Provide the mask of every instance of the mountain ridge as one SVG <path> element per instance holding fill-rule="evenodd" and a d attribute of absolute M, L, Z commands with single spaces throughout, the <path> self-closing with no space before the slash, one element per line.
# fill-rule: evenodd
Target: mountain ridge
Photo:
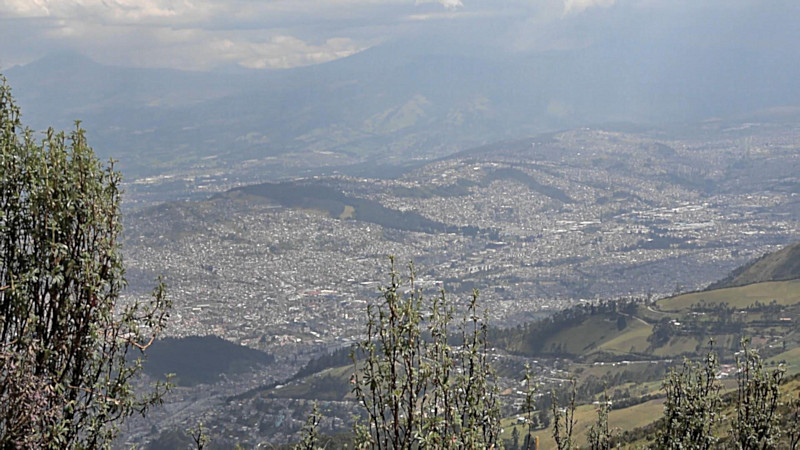
<path fill-rule="evenodd" d="M 493 141 L 601 123 L 682 123 L 714 117 L 741 118 L 758 111 L 800 103 L 790 83 L 799 69 L 782 65 L 787 58 L 766 58 L 762 67 L 739 67 L 737 49 L 711 61 L 704 49 L 692 48 L 680 54 L 667 47 L 674 60 L 668 67 L 653 59 L 642 59 L 641 64 L 620 66 L 612 61 L 636 59 L 653 50 L 632 45 L 555 52 L 439 57 L 434 53 L 409 51 L 402 42 L 391 42 L 329 63 L 292 69 L 195 72 L 169 69 L 131 68 L 101 64 L 74 53 L 50 55 L 24 66 L 15 66 L 4 71 L 29 122 L 35 129 L 51 125 L 69 129 L 75 119 L 81 119 L 92 132 L 92 143 L 103 157 L 115 155 L 130 176 L 147 176 L 202 164 L 203 158 L 217 155 L 229 164 L 293 153 L 333 152 L 337 157 L 305 159 L 304 164 L 337 165 L 381 161 L 401 162 L 417 158 L 430 160 Z M 749 83 L 758 95 L 744 95 L 739 86 Z M 653 80 L 647 87 L 635 80 Z M 727 83 L 715 83 L 715 78 L 725 78 Z M 682 70 L 687 65 L 698 70 Z"/>
<path fill-rule="evenodd" d="M 710 285 L 706 290 L 710 290 L 743 286 L 756 283 L 774 281 L 786 281 L 800 278 L 800 242 L 787 246 L 776 252 L 766 254 L 734 270 L 726 277 Z"/>

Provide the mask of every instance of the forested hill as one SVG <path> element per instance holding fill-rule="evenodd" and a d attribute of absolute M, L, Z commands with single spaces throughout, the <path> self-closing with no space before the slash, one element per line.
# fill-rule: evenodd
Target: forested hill
<path fill-rule="evenodd" d="M 358 197 L 346 194 L 339 189 L 314 180 L 297 181 L 251 185 L 238 188 L 231 191 L 267 198 L 287 208 L 319 210 L 334 218 L 358 220 L 400 230 L 428 233 L 454 232 L 470 236 L 480 233 L 488 233 L 496 239 L 496 230 L 483 230 L 473 226 L 449 226 L 443 223 L 429 219 L 414 211 L 402 211 L 385 207 L 379 202 L 371 199 Z M 450 195 L 461 195 L 455 189 Z"/>
<path fill-rule="evenodd" d="M 800 279 L 800 241 L 773 253 L 766 254 L 760 258 L 738 268 L 725 278 L 710 285 L 707 290 L 742 286 L 750 284 L 771 281 L 780 281 Z"/>
<path fill-rule="evenodd" d="M 147 357 L 143 365 L 145 372 L 154 377 L 161 377 L 167 374 L 175 374 L 175 382 L 181 385 L 192 386 L 201 383 L 213 383 L 219 380 L 222 375 L 229 375 L 247 372 L 258 367 L 264 367 L 274 362 L 274 356 L 263 352 L 232 343 L 215 336 L 191 336 L 183 338 L 165 338 L 154 342 L 152 346 L 147 350 Z"/>

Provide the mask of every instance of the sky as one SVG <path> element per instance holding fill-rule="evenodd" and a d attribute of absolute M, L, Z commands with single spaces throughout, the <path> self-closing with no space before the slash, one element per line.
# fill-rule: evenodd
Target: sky
<path fill-rule="evenodd" d="M 762 19 L 769 23 L 799 12 L 794 0 L 713 0 L 691 1 L 665 0 L 0 0 L 0 69 L 29 62 L 57 51 L 77 51 L 101 63 L 121 66 L 205 70 L 236 66 L 254 69 L 280 69 L 317 64 L 341 58 L 387 42 L 401 42 L 442 52 L 483 53 L 543 52 L 588 47 L 599 41 L 648 39 L 660 33 L 688 33 L 696 37 L 698 45 L 714 45 L 714 41 L 739 40 L 743 45 L 768 46 L 777 26 L 758 23 Z"/>

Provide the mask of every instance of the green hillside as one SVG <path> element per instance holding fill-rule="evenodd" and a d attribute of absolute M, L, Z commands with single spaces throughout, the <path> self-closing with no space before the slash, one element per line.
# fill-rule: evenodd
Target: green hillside
<path fill-rule="evenodd" d="M 495 345 L 513 354 L 529 356 L 561 356 L 574 358 L 608 353 L 613 354 L 646 353 L 648 346 L 646 340 L 651 332 L 652 325 L 641 317 L 640 311 L 641 303 L 626 301 L 624 302 L 608 302 L 597 304 L 582 304 L 557 313 L 543 320 L 512 329 L 494 330 L 490 335 L 490 341 Z"/>
<path fill-rule="evenodd" d="M 655 437 L 657 421 L 661 418 L 663 408 L 655 408 L 649 411 L 639 408 L 647 403 L 611 412 L 609 416 L 609 423 L 614 426 L 615 412 L 618 417 L 635 417 L 633 421 L 617 423 L 619 427 L 616 442 L 619 448 L 632 449 L 651 448 Z M 785 430 L 792 430 L 796 433 L 797 404 L 795 403 L 800 396 L 800 378 L 796 375 L 786 377 L 780 385 L 781 403 L 777 410 L 778 414 L 777 422 Z M 733 379 L 727 383 L 723 383 L 722 394 L 722 409 L 719 422 L 714 426 L 714 434 L 721 437 L 716 448 L 736 448 L 726 436 L 730 429 L 732 419 L 737 415 L 734 406 L 736 391 L 736 385 Z M 788 442 L 784 442 L 771 448 L 787 448 Z M 664 405 L 662 400 L 656 400 L 652 402 Z M 545 444 L 542 449 L 553 448 Z"/>
<path fill-rule="evenodd" d="M 704 353 L 711 338 L 724 358 L 738 350 L 739 341 L 744 337 L 752 337 L 755 346 L 767 347 L 770 354 L 800 344 L 796 321 L 800 314 L 800 280 L 758 283 L 739 287 L 692 293 L 664 299 L 652 304 L 629 302 L 613 302 L 597 305 L 580 305 L 558 313 L 544 320 L 513 329 L 493 331 L 492 344 L 513 354 L 535 357 L 557 356 L 589 360 L 650 359 L 668 359 L 684 356 L 692 357 Z"/>
<path fill-rule="evenodd" d="M 732 308 L 745 308 L 752 307 L 757 304 L 768 304 L 774 301 L 781 306 L 789 306 L 800 302 L 800 280 L 790 280 L 792 281 L 763 282 L 736 287 L 690 293 L 662 300 L 657 303 L 660 310 L 666 312 L 674 312 L 678 313 L 690 311 L 694 305 L 699 306 L 703 305 L 710 306 L 724 304 Z"/>
<path fill-rule="evenodd" d="M 640 320 L 619 314 L 602 314 L 591 316 L 576 326 L 563 329 L 545 341 L 543 348 L 554 353 L 560 353 L 578 356 L 583 355 L 588 355 L 598 352 L 608 352 L 616 354 L 639 353 L 645 352 L 648 346 L 646 339 L 652 331 L 652 326 Z"/>
<path fill-rule="evenodd" d="M 735 270 L 727 277 L 709 286 L 708 290 L 730 287 L 743 286 L 749 284 L 771 281 L 780 281 L 796 279 L 800 278 L 800 241 L 773 253 L 770 253 Z"/>
<path fill-rule="evenodd" d="M 264 396 L 272 398 L 302 399 L 311 400 L 321 400 L 325 401 L 334 400 L 343 400 L 346 398 L 351 398 L 351 385 L 349 381 L 353 373 L 353 366 L 353 364 L 330 368 L 306 377 L 301 378 L 290 382 L 284 385 L 280 385 L 262 394 Z"/>
<path fill-rule="evenodd" d="M 783 364 L 786 368 L 788 374 L 800 374 L 800 347 L 794 347 L 794 348 L 778 354 L 767 360 L 771 364 Z"/>

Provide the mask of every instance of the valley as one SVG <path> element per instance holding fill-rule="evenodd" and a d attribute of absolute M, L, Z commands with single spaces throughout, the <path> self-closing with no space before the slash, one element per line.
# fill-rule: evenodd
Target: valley
<path fill-rule="evenodd" d="M 252 185 L 220 194 L 203 201 L 167 203 L 129 216 L 126 221 L 128 275 L 133 292 L 146 292 L 149 281 L 158 273 L 166 274 L 176 306 L 174 335 L 214 333 L 232 341 L 267 350 L 334 347 L 348 344 L 357 334 L 360 312 L 375 296 L 386 269 L 386 255 L 395 255 L 403 264 L 414 260 L 420 285 L 464 296 L 477 287 L 495 322 L 509 327 L 578 302 L 626 297 L 653 298 L 701 288 L 743 263 L 797 239 L 800 213 L 796 173 L 800 173 L 800 159 L 792 146 L 794 135 L 766 133 L 761 139 L 738 139 L 723 131 L 719 140 L 692 145 L 692 141 L 675 141 L 669 146 L 641 135 L 578 129 L 557 135 L 547 142 L 531 140 L 506 143 L 433 162 L 393 180 L 338 176 L 301 179 L 276 185 Z M 747 166 L 771 167 L 769 175 L 751 179 Z"/>
<path fill-rule="evenodd" d="M 620 444 L 651 442 L 653 437 L 652 423 L 662 414 L 664 399 L 662 380 L 670 368 L 680 364 L 683 358 L 702 359 L 709 350 L 719 357 L 720 363 L 716 375 L 723 395 L 735 390 L 737 374 L 736 359 L 742 356 L 742 339 L 747 338 L 751 347 L 759 349 L 768 370 L 785 369 L 787 382 L 783 387 L 787 405 L 798 392 L 800 329 L 795 319 L 800 311 L 798 288 L 800 272 L 793 272 L 791 281 L 772 281 L 764 277 L 746 286 L 728 287 L 670 297 L 651 303 L 618 301 L 574 306 L 541 321 L 514 328 L 490 330 L 491 353 L 504 420 L 505 438 L 511 440 L 511 430 L 518 427 L 527 429 L 527 416 L 520 412 L 525 396 L 525 387 L 520 383 L 525 363 L 532 367 L 537 385 L 533 411 L 534 428 L 543 448 L 551 448 L 549 412 L 552 404 L 551 390 L 562 405 L 572 379 L 576 382 L 576 438 L 585 445 L 585 433 L 594 422 L 598 401 L 610 401 L 609 421 Z M 292 438 L 292 434 L 300 430 L 313 402 L 318 402 L 323 416 L 318 429 L 327 434 L 346 433 L 359 410 L 351 391 L 352 364 L 345 349 L 315 361 L 289 380 L 256 389 L 220 402 L 215 413 L 204 419 L 224 445 L 241 442 L 251 445 L 266 439 L 274 442 Z M 765 260 L 770 266 L 786 268 L 773 254 Z M 800 243 L 789 247 L 794 252 L 800 249 Z M 728 394 L 726 404 L 732 401 Z"/>
<path fill-rule="evenodd" d="M 654 393 L 667 368 L 684 356 L 701 353 L 712 334 L 726 356 L 738 346 L 738 338 L 754 330 L 739 322 L 720 332 L 717 325 L 704 323 L 714 306 L 694 307 L 714 300 L 714 295 L 690 294 L 676 311 L 658 299 L 704 288 L 746 262 L 797 240 L 800 209 L 797 174 L 800 170 L 793 127 L 763 124 L 742 130 L 723 126 L 686 130 L 668 140 L 664 134 L 583 129 L 481 147 L 411 168 L 397 177 L 365 178 L 338 174 L 235 187 L 200 201 L 165 203 L 126 216 L 126 259 L 131 297 L 146 294 L 149 281 L 158 273 L 165 273 L 175 304 L 169 336 L 212 335 L 274 355 L 271 368 L 215 384 L 214 395 L 198 397 L 189 389 L 179 391 L 182 408 L 153 413 L 154 419 L 131 428 L 149 431 L 202 421 L 216 425 L 215 435 L 229 443 L 270 438 L 273 443 L 292 438 L 285 430 L 299 430 L 314 399 L 325 399 L 326 431 L 344 430 L 353 405 L 347 401 L 346 368 L 319 375 L 306 387 L 277 388 L 313 358 L 347 348 L 361 338 L 366 305 L 375 301 L 389 269 L 386 255 L 395 255 L 401 265 L 414 260 L 417 285 L 431 295 L 443 287 L 456 302 L 464 302 L 475 288 L 494 328 L 502 331 L 491 339 L 503 350 L 494 356 L 506 367 L 501 387 L 510 393 L 504 404 L 515 404 L 513 383 L 525 362 L 531 363 L 544 386 L 564 384 L 574 369 L 604 374 L 624 383 L 650 382 Z M 731 318 L 775 328 L 757 341 L 761 347 L 783 349 L 780 335 L 794 325 L 757 310 L 745 319 L 734 310 L 724 310 Z M 540 328 L 569 307 L 581 314 L 580 331 L 562 331 L 549 337 Z M 584 316 L 606 300 L 634 301 L 624 309 Z M 765 306 L 788 291 L 777 289 L 755 297 Z M 530 334 L 514 337 L 518 328 Z M 236 416 L 235 426 L 225 420 Z"/>
<path fill-rule="evenodd" d="M 229 449 L 499 449 L 800 448 L 800 88 L 799 2 L 683 2 L 592 0 L 477 2 L 465 0 L 221 1 L 0 0 L 0 308 L 0 448 Z"/>

